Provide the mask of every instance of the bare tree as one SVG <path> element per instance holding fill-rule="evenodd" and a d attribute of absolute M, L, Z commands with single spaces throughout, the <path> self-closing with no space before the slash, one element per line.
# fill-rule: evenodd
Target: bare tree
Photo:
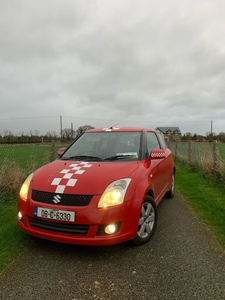
<path fill-rule="evenodd" d="M 67 139 L 68 140 L 74 136 L 75 136 L 75 131 L 71 129 L 67 128 L 66 128 L 62 130 L 62 137 Z"/>
<path fill-rule="evenodd" d="M 89 125 L 83 125 L 85 126 L 80 126 L 77 130 L 77 136 L 81 135 L 82 134 L 86 131 L 92 129 L 93 129 L 95 128 Z"/>

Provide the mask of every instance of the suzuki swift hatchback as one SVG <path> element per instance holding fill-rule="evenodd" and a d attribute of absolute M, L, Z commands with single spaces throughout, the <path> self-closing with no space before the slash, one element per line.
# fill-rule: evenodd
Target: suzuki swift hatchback
<path fill-rule="evenodd" d="M 173 197 L 175 189 L 175 166 L 171 151 L 167 148 L 163 138 L 160 133 L 152 129 L 144 128 L 124 128 L 108 128 L 88 130 L 71 144 L 68 148 L 59 150 L 60 155 L 58 159 L 36 170 L 29 176 L 21 187 L 18 203 L 18 223 L 20 228 L 27 233 L 37 237 L 60 242 L 84 245 L 109 245 L 132 240 L 138 245 L 148 242 L 155 230 L 157 222 L 157 206 L 164 196 Z"/>

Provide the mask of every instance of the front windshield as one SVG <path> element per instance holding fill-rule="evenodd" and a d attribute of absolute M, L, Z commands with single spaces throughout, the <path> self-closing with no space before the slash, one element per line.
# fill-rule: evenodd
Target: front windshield
<path fill-rule="evenodd" d="M 86 158 L 88 160 L 120 160 L 122 159 L 137 160 L 139 155 L 140 143 L 140 132 L 86 132 L 77 140 L 73 143 L 61 157 L 61 159 L 80 159 L 82 160 Z"/>

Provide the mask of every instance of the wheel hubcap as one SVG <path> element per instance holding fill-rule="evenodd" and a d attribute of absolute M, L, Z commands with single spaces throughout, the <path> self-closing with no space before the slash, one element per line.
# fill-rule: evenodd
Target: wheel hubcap
<path fill-rule="evenodd" d="M 175 178 L 173 174 L 172 179 L 171 190 L 174 194 L 175 186 Z"/>
<path fill-rule="evenodd" d="M 139 237 L 144 238 L 148 237 L 151 233 L 155 222 L 155 211 L 153 205 L 150 203 L 144 203 L 141 210 L 141 215 L 139 221 L 138 233 L 137 233 Z"/>

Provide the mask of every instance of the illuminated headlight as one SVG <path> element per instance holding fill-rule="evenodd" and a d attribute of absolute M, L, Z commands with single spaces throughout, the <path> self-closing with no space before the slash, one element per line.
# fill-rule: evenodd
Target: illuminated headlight
<path fill-rule="evenodd" d="M 26 201 L 28 197 L 29 186 L 33 176 L 33 173 L 29 175 L 23 184 L 20 190 L 20 193 L 19 193 L 21 200 L 22 198 L 25 202 Z"/>
<path fill-rule="evenodd" d="M 105 208 L 122 204 L 124 200 L 125 194 L 131 180 L 130 178 L 122 178 L 124 179 L 117 180 L 111 183 L 106 189 L 100 199 L 98 204 L 98 208 Z"/>

